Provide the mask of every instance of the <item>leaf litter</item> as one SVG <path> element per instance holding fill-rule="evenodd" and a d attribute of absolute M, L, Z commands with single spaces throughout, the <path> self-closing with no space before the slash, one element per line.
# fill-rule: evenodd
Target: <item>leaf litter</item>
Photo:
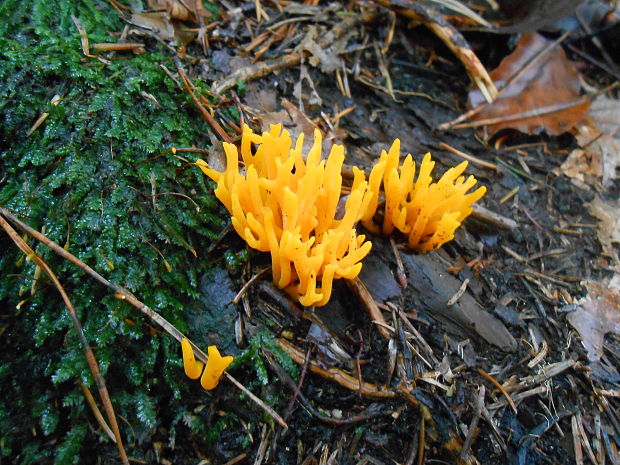
<path fill-rule="evenodd" d="M 581 99 L 579 74 L 561 47 L 554 46 L 553 42 L 538 34 L 531 33 L 522 36 L 513 52 L 504 59 L 490 75 L 500 93 L 497 99 L 492 103 L 484 105 L 482 94 L 476 88 L 469 91 L 468 106 L 474 108 L 485 105 L 471 119 L 480 124 L 484 123 L 486 129 L 490 135 L 507 128 L 515 129 L 527 134 L 539 134 L 543 131 L 554 136 L 566 132 L 585 117 L 590 103 Z"/>
<path fill-rule="evenodd" d="M 604 337 L 608 333 L 620 334 L 620 275 L 615 275 L 609 284 L 591 281 L 586 283 L 587 295 L 576 303 L 576 310 L 568 315 L 567 319 L 580 335 L 590 361 L 598 361 L 603 354 Z"/>
<path fill-rule="evenodd" d="M 604 189 L 608 189 L 617 178 L 620 165 L 620 100 L 601 95 L 592 104 L 587 118 L 575 127 L 575 135 L 580 147 L 572 151 L 558 170 L 572 179 L 579 185 L 583 187 L 600 183 Z"/>

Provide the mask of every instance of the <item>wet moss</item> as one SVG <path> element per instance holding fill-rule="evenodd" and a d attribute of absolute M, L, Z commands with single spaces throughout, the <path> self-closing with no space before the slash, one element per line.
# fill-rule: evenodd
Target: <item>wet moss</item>
<path fill-rule="evenodd" d="M 186 97 L 162 67 L 175 68 L 169 53 L 154 41 L 141 56 L 116 52 L 109 64 L 82 56 L 79 34 L 70 16 L 79 18 L 92 42 L 113 40 L 109 34 L 125 27 L 107 1 L 61 1 L 57 2 L 6 0 L 0 3 L 0 151 L 0 204 L 24 216 L 26 222 L 69 250 L 108 279 L 125 286 L 181 330 L 188 330 L 186 310 L 200 298 L 199 282 L 210 261 L 203 252 L 225 225 L 221 209 L 203 175 L 189 164 L 197 157 L 185 152 L 181 158 L 172 154 L 171 147 L 208 146 L 207 131 Z M 35 270 L 3 232 L 0 236 L 0 300 L 1 314 L 0 365 L 0 456 L 12 463 L 35 463 L 45 456 L 60 464 L 83 462 L 89 454 L 117 463 L 115 447 L 100 433 L 76 381 L 80 380 L 96 395 L 96 388 L 68 315 L 55 289 L 44 275 L 37 280 L 34 294 L 30 296 Z M 180 374 L 180 350 L 176 342 L 159 332 L 134 309 L 113 297 L 106 289 L 44 247 L 28 241 L 59 276 L 78 312 L 87 339 L 94 349 L 118 414 L 126 418 L 132 427 L 121 426 L 127 444 L 134 444 L 131 457 L 152 460 L 150 442 L 160 427 L 168 430 L 172 441 L 188 412 L 183 400 L 191 386 Z M 184 422 L 183 430 L 197 433 L 205 429 L 204 422 Z M 28 137 L 28 131 L 43 112 L 50 113 L 46 121 Z M 62 98 L 58 106 L 50 103 L 56 94 Z"/>

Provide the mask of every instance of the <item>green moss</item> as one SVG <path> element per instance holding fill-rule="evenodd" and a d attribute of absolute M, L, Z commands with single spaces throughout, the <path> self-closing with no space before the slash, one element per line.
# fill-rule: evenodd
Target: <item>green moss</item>
<path fill-rule="evenodd" d="M 203 252 L 223 228 L 222 211 L 202 173 L 187 163 L 198 158 L 194 154 L 172 155 L 171 147 L 208 145 L 207 130 L 183 93 L 161 67 L 175 68 L 169 53 L 155 42 L 148 44 L 148 52 L 139 56 L 117 52 L 108 64 L 82 56 L 80 37 L 71 15 L 78 17 L 92 42 L 112 40 L 109 33 L 121 31 L 124 25 L 106 1 L 33 1 L 5 0 L 0 3 L 0 135 L 0 203 L 24 216 L 26 222 L 69 250 L 108 279 L 125 286 L 181 330 L 187 330 L 185 309 L 199 300 L 199 282 L 211 260 Z M 3 335 L 0 339 L 0 455 L 12 463 L 32 463 L 49 456 L 58 464 L 75 463 L 101 441 L 88 439 L 95 422 L 76 381 L 81 380 L 96 395 L 97 391 L 73 327 L 59 295 L 44 275 L 38 280 L 34 296 L 29 296 L 35 270 L 4 233 L 0 233 L 0 301 Z M 180 374 L 180 348 L 176 342 L 156 330 L 138 311 L 113 297 L 109 291 L 45 247 L 29 240 L 58 276 L 73 301 L 106 380 L 116 411 L 130 422 L 131 429 L 120 423 L 127 444 L 148 442 L 164 417 L 172 425 L 173 417 L 159 414 L 161 404 L 169 411 L 185 412 L 184 400 L 191 386 Z M 46 121 L 28 137 L 27 132 L 42 113 L 50 113 Z M 244 252 L 229 254 L 234 265 L 247 257 Z M 102 435 L 110 456 L 115 463 L 114 446 Z M 56 107 L 50 103 L 55 94 L 63 98 Z M 132 457 L 141 458 L 139 450 L 132 450 Z M 18 301 L 27 301 L 17 310 Z"/>

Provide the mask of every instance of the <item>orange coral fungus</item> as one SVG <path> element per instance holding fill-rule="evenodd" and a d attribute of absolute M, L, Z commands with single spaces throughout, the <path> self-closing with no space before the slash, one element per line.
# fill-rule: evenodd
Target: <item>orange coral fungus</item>
<path fill-rule="evenodd" d="M 222 357 L 216 346 L 208 346 L 208 360 L 206 365 L 202 362 L 196 361 L 194 353 L 188 338 L 183 338 L 181 342 L 182 346 L 183 362 L 186 375 L 191 379 L 201 378 L 201 385 L 206 390 L 211 390 L 216 387 L 224 371 L 233 361 L 233 356 L 228 356 Z"/>
<path fill-rule="evenodd" d="M 182 348 L 183 362 L 185 373 L 190 379 L 198 379 L 202 372 L 204 367 L 204 363 L 195 359 L 195 356 L 193 350 L 189 341 L 187 338 L 183 338 L 181 342 Z"/>
<path fill-rule="evenodd" d="M 466 161 L 453 168 L 448 169 L 438 182 L 433 183 L 430 174 L 435 164 L 428 152 L 423 158 L 416 181 L 414 181 L 416 167 L 411 155 L 408 155 L 399 167 L 400 141 L 396 139 L 388 152 L 383 151 L 378 162 L 371 171 L 368 190 L 373 193 L 367 209 L 362 219 L 363 225 L 369 230 L 376 233 L 390 234 L 396 228 L 408 236 L 409 243 L 414 250 L 421 252 L 427 252 L 437 248 L 454 237 L 454 232 L 465 218 L 472 213 L 471 205 L 482 197 L 487 190 L 483 186 L 470 193 L 466 192 L 478 182 L 472 175 L 467 178 L 461 175 L 467 167 Z M 378 206 L 381 183 L 385 194 L 385 203 L 382 229 L 372 221 Z"/>
<path fill-rule="evenodd" d="M 302 155 L 303 134 L 299 136 L 293 148 L 290 134 L 279 125 L 272 125 L 269 131 L 259 135 L 244 127 L 241 143 L 241 155 L 245 165 L 245 174 L 239 171 L 237 148 L 233 144 L 223 143 L 228 165 L 224 172 L 215 171 L 200 159 L 197 163 L 203 172 L 218 184 L 215 193 L 231 214 L 232 224 L 237 232 L 252 248 L 271 253 L 273 278 L 276 285 L 285 290 L 305 306 L 326 304 L 331 296 L 333 278 L 356 278 L 362 267 L 360 260 L 370 252 L 371 243 L 365 240 L 365 235 L 356 235 L 355 226 L 367 209 L 372 197 L 367 191 L 368 184 L 362 171 L 355 169 L 354 182 L 341 219 L 336 219 L 342 182 L 341 169 L 344 158 L 344 148 L 340 145 L 333 146 L 326 161 L 321 159 L 322 137 L 317 129 L 314 134 L 314 143 L 305 160 Z M 257 146 L 252 154 L 252 144 Z M 322 287 L 316 287 L 319 280 Z"/>

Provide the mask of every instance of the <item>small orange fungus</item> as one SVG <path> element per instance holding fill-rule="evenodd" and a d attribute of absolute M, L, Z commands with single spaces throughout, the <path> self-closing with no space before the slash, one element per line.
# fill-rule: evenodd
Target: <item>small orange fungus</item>
<path fill-rule="evenodd" d="M 437 183 L 432 182 L 431 174 L 435 163 L 431 159 L 430 152 L 425 155 L 420 165 L 417 178 L 414 183 L 416 166 L 410 153 L 399 167 L 400 140 L 396 139 L 388 152 L 382 151 L 379 161 L 373 168 L 369 177 L 369 190 L 373 195 L 362 219 L 363 226 L 375 233 L 390 234 L 395 228 L 407 235 L 410 246 L 418 252 L 427 252 L 435 249 L 454 238 L 454 232 L 472 211 L 471 205 L 482 197 L 486 191 L 486 187 L 481 187 L 470 193 L 466 192 L 478 182 L 472 175 L 466 179 L 462 174 L 468 165 L 466 161 L 447 170 Z M 385 203 L 382 227 L 372 221 L 379 204 L 379 191 L 382 185 L 385 196 Z"/>
<path fill-rule="evenodd" d="M 300 135 L 294 146 L 289 133 L 279 125 L 272 125 L 269 131 L 259 135 L 244 126 L 240 152 L 245 165 L 245 172 L 239 171 L 238 150 L 233 144 L 223 143 L 228 164 L 224 173 L 212 169 L 202 159 L 196 162 L 203 172 L 217 183 L 215 194 L 231 214 L 233 228 L 252 248 L 271 253 L 273 280 L 279 288 L 284 289 L 304 306 L 325 305 L 331 296 L 333 279 L 342 278 L 352 279 L 358 275 L 362 266 L 360 262 L 371 250 L 371 243 L 362 235 L 357 235 L 355 227 L 366 211 L 372 198 L 363 172 L 355 167 L 352 188 L 344 206 L 342 218 L 336 219 L 342 184 L 341 170 L 344 159 L 344 146 L 333 145 L 326 160 L 321 160 L 322 137 L 320 131 L 315 130 L 314 143 L 304 160 L 302 150 L 304 136 Z M 252 152 L 252 144 L 257 147 Z"/>
<path fill-rule="evenodd" d="M 183 361 L 185 373 L 190 379 L 198 379 L 202 372 L 204 367 L 204 363 L 196 360 L 193 350 L 189 341 L 186 337 L 181 342 L 182 347 Z"/>
<path fill-rule="evenodd" d="M 202 387 L 206 390 L 211 390 L 216 387 L 223 373 L 233 360 L 233 356 L 228 356 L 222 357 L 219 352 L 216 346 L 208 346 L 208 360 L 206 366 L 202 361 L 197 361 L 190 343 L 188 339 L 184 338 L 181 342 L 182 347 L 184 367 L 186 375 L 191 379 L 196 379 L 200 377 Z"/>
<path fill-rule="evenodd" d="M 208 361 L 200 380 L 202 387 L 206 390 L 214 389 L 217 385 L 225 369 L 233 362 L 233 356 L 221 356 L 217 347 L 212 345 L 208 347 Z"/>

